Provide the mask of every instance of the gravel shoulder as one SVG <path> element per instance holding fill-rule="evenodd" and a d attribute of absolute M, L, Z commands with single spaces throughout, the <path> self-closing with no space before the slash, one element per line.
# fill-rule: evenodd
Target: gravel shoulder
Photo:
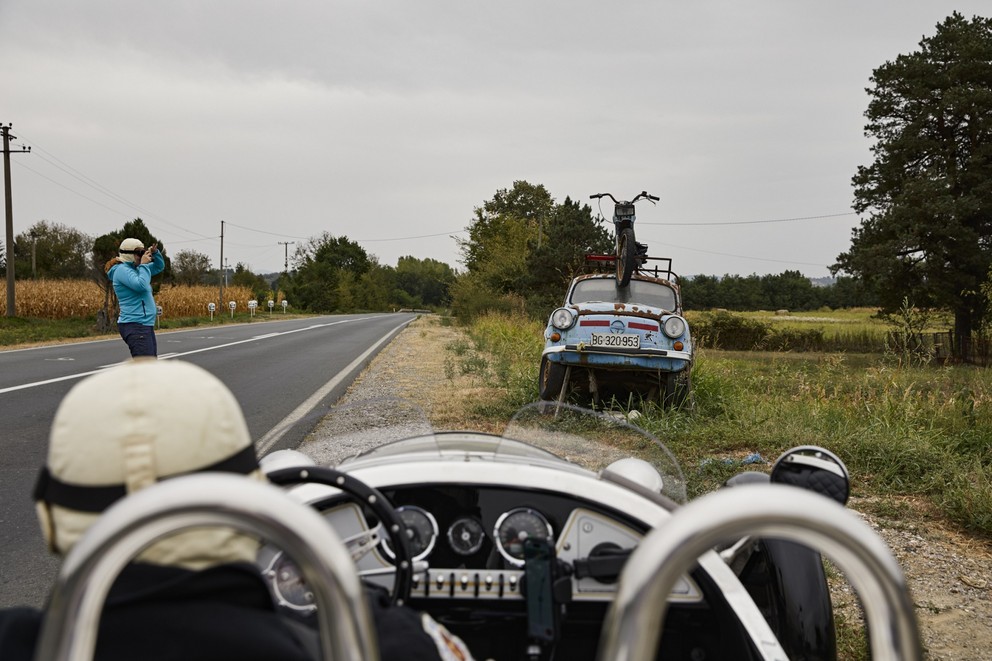
<path fill-rule="evenodd" d="M 853 499 L 849 507 L 865 519 L 886 542 L 903 569 L 914 600 L 927 657 L 935 661 L 992 661 L 992 542 L 970 537 L 934 518 L 916 502 L 894 499 Z M 457 369 L 457 356 L 448 348 L 467 341 L 459 328 L 443 325 L 437 317 L 424 316 L 412 323 L 375 358 L 344 397 L 347 402 L 386 397 L 399 397 L 418 405 L 426 414 L 435 429 L 469 428 L 499 433 L 491 422 L 472 418 L 465 412 L 475 403 L 494 397 L 494 393 Z M 835 581 L 834 604 L 839 613 L 850 621 L 860 618 L 860 609 L 850 587 L 843 580 Z M 320 429 L 304 444 L 319 444 Z M 892 517 L 878 512 L 896 512 Z"/>

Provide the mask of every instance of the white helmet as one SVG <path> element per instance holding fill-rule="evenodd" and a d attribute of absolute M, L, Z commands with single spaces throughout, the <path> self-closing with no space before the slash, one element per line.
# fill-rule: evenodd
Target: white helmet
<path fill-rule="evenodd" d="M 50 433 L 47 465 L 42 470 L 34 493 L 43 534 L 53 552 L 66 554 L 111 503 L 131 492 L 147 487 L 161 479 L 199 471 L 223 471 L 239 473 L 264 481 L 240 406 L 225 385 L 210 373 L 190 363 L 175 361 L 132 361 L 84 379 L 65 396 L 56 413 Z M 197 570 L 223 563 L 253 561 L 258 547 L 257 541 L 231 529 L 215 528 L 184 532 L 153 544 L 137 560 Z"/>
<path fill-rule="evenodd" d="M 123 261 L 133 263 L 137 256 L 140 260 L 140 255 L 144 250 L 144 245 L 139 239 L 131 238 L 125 238 L 119 246 L 119 258 Z"/>

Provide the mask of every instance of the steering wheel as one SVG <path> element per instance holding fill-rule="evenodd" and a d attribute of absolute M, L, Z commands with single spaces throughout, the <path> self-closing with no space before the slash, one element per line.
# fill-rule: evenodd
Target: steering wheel
<path fill-rule="evenodd" d="M 400 605 L 409 599 L 414 571 L 405 526 L 393 506 L 382 493 L 347 473 L 326 467 L 306 466 L 307 467 L 277 469 L 266 474 L 271 483 L 282 486 L 306 483 L 321 484 L 336 488 L 356 502 L 371 509 L 388 535 L 390 546 L 394 556 L 395 577 L 390 596 L 390 603 Z M 365 553 L 372 549 L 372 545 L 364 545 Z"/>

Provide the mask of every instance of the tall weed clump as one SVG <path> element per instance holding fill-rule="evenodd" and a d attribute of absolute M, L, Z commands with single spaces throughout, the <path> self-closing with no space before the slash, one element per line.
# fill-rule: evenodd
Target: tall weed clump
<path fill-rule="evenodd" d="M 738 386 L 728 404 L 711 417 L 699 406 L 697 425 L 690 433 L 715 456 L 735 450 L 739 453 L 754 449 L 769 463 L 787 447 L 803 444 L 821 445 L 839 454 L 852 473 L 853 492 L 862 495 L 906 495 L 927 499 L 949 519 L 970 530 L 992 536 L 992 445 L 986 440 L 992 437 L 992 371 L 965 367 L 914 367 L 894 366 L 882 356 L 874 366 L 866 368 L 851 364 L 841 355 L 803 359 L 769 356 L 746 359 L 730 358 L 705 363 L 706 369 L 720 371 Z M 736 438 L 739 444 L 726 442 Z"/>
<path fill-rule="evenodd" d="M 478 375 L 487 386 L 498 388 L 504 392 L 502 413 L 512 413 L 522 406 L 538 399 L 538 379 L 540 359 L 543 346 L 543 335 L 544 325 L 528 318 L 522 314 L 511 315 L 491 312 L 480 316 L 467 328 L 473 347 L 469 350 L 465 350 L 460 360 L 462 373 Z"/>
<path fill-rule="evenodd" d="M 488 314 L 526 316 L 526 303 L 522 297 L 511 294 L 502 294 L 493 290 L 479 279 L 468 275 L 457 278 L 450 288 L 452 300 L 451 307 L 452 313 L 463 325 L 470 325 L 477 319 Z"/>
<path fill-rule="evenodd" d="M 696 346 L 745 351 L 753 350 L 761 346 L 771 332 L 769 325 L 754 319 L 722 311 L 697 315 L 692 321 L 691 330 Z"/>

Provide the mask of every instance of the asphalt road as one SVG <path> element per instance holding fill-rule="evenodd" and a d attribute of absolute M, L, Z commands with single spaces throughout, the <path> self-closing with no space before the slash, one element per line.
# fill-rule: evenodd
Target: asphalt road
<path fill-rule="evenodd" d="M 376 314 L 315 317 L 158 333 L 159 359 L 180 359 L 195 363 L 219 377 L 232 391 L 240 403 L 260 455 L 279 448 L 295 447 L 319 420 L 319 414 L 340 397 L 361 370 L 397 331 L 416 317 L 410 314 Z M 48 432 L 56 407 L 69 389 L 81 379 L 130 358 L 122 339 L 115 339 L 0 352 L 0 607 L 15 605 L 42 606 L 59 563 L 46 549 L 40 533 L 31 498 L 35 478 L 46 457 Z"/>

